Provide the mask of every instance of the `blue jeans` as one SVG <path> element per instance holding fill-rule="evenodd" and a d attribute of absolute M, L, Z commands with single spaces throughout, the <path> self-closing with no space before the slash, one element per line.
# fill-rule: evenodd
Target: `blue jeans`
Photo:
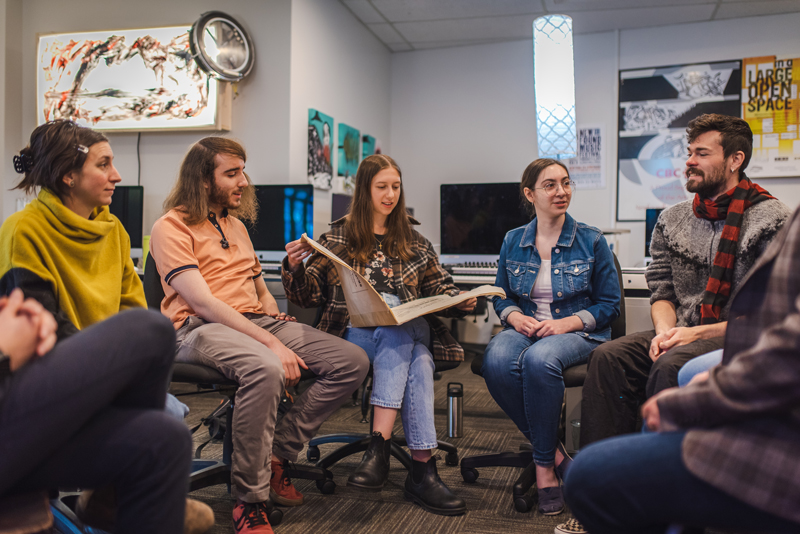
<path fill-rule="evenodd" d="M 688 384 L 691 379 L 696 375 L 712 368 L 721 363 L 723 353 L 723 349 L 719 349 L 714 351 L 698 356 L 685 364 L 678 373 L 678 386 L 683 387 Z"/>
<path fill-rule="evenodd" d="M 182 422 L 190 410 L 188 406 L 183 403 L 173 395 L 168 393 L 166 398 L 165 407 L 165 412 L 169 415 Z"/>
<path fill-rule="evenodd" d="M 512 328 L 506 328 L 491 340 L 484 354 L 482 373 L 492 397 L 533 445 L 533 461 L 540 466 L 554 466 L 557 434 L 565 388 L 562 375 L 564 369 L 586 361 L 591 351 L 601 343 L 574 333 L 555 335 L 542 338 L 530 338 L 517 332 Z"/>
<path fill-rule="evenodd" d="M 402 325 L 371 328 L 347 328 L 344 339 L 361 347 L 366 353 L 373 366 L 373 387 L 371 399 L 371 405 L 400 410 L 404 430 L 409 449 L 416 450 L 428 450 L 436 448 L 438 444 L 434 420 L 434 391 L 433 376 L 435 367 L 430 350 L 430 329 L 424 318 L 418 318 Z"/>
<path fill-rule="evenodd" d="M 594 443 L 583 449 L 575 459 L 567 474 L 565 484 L 565 500 L 574 515 L 591 534 L 664 533 L 668 525 L 675 523 L 688 526 L 732 529 L 736 531 L 777 532 L 798 532 L 800 525 L 759 510 L 721 491 L 691 474 L 683 464 L 681 450 L 685 432 L 624 435 Z"/>

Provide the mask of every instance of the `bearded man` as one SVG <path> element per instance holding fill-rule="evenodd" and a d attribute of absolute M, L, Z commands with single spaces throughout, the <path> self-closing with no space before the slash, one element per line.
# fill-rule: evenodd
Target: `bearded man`
<path fill-rule="evenodd" d="M 664 389 L 677 385 L 677 373 L 684 364 L 694 357 L 723 347 L 731 296 L 755 262 L 791 214 L 789 208 L 751 180 L 744 173 L 752 153 L 753 135 L 748 124 L 740 118 L 707 113 L 690 121 L 687 129 L 688 157 L 686 164 L 687 190 L 696 196 L 663 211 L 653 232 L 650 252 L 653 259 L 646 272 L 654 330 L 630 334 L 599 346 L 590 356 L 581 407 L 581 448 L 598 440 L 635 431 L 638 409 L 645 399 Z"/>

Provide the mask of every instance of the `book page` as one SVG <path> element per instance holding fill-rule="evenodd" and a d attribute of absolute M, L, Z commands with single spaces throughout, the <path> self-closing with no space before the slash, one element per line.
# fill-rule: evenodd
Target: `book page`
<path fill-rule="evenodd" d="M 485 296 L 483 297 L 496 296 L 505 298 L 505 293 L 501 288 L 485 285 L 455 296 L 444 295 L 440 295 L 418 299 L 392 308 L 393 313 L 397 319 L 399 325 L 420 316 L 440 311 L 456 305 L 475 297 Z"/>

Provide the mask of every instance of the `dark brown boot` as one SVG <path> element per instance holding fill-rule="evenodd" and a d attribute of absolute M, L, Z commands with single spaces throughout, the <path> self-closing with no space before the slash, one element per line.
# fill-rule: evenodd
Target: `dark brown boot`
<path fill-rule="evenodd" d="M 365 452 L 361 462 L 354 472 L 348 477 L 347 485 L 365 490 L 378 491 L 383 487 L 388 477 L 389 465 L 389 460 L 391 452 L 391 439 L 385 440 L 380 432 L 372 432 L 371 440 L 368 448 Z"/>

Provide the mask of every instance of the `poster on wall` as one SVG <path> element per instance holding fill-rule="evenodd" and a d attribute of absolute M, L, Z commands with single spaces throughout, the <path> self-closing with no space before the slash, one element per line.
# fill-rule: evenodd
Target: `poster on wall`
<path fill-rule="evenodd" d="M 368 156 L 382 153 L 380 145 L 380 141 L 373 137 L 369 135 L 362 135 L 362 159 Z"/>
<path fill-rule="evenodd" d="M 746 171 L 749 177 L 754 178 L 800 176 L 800 138 L 797 133 L 800 123 L 800 95 L 798 95 L 798 82 L 800 82 L 800 58 L 790 59 L 778 59 L 774 56 L 745 58 L 742 67 L 742 116 L 749 124 L 753 132 L 753 152 L 751 160 Z"/>
<path fill-rule="evenodd" d="M 333 128 L 333 118 L 309 107 L 308 120 L 308 168 L 307 172 L 308 182 L 317 189 L 324 190 L 330 190 L 332 186 L 332 179 L 333 173 L 331 144 Z"/>
<path fill-rule="evenodd" d="M 741 102 L 741 61 L 731 61 L 642 69 L 621 70 L 619 77 L 619 103 L 617 213 L 617 221 L 644 221 L 647 208 L 664 208 L 688 199 L 689 195 L 685 189 L 684 171 L 687 149 L 685 130 L 690 120 L 705 113 L 717 113 L 739 117 Z"/>
<path fill-rule="evenodd" d="M 354 185 L 354 181 L 360 160 L 360 131 L 343 123 L 339 123 L 338 128 L 339 149 L 338 152 L 338 176 L 343 178 L 343 188 L 345 192 L 353 193 Z"/>
<path fill-rule="evenodd" d="M 37 124 L 57 119 L 70 119 L 82 125 L 102 130 L 137 131 L 156 129 L 230 129 L 230 97 L 222 98 L 220 84 L 201 70 L 191 55 L 189 41 L 189 25 L 165 28 L 44 35 L 39 37 L 37 53 Z M 229 95 L 228 84 L 224 84 L 225 92 Z"/>
<path fill-rule="evenodd" d="M 604 140 L 605 130 L 604 125 L 579 125 L 577 127 L 577 156 L 566 161 L 571 179 L 575 182 L 577 190 L 604 189 L 606 184 L 605 173 L 605 144 Z"/>

